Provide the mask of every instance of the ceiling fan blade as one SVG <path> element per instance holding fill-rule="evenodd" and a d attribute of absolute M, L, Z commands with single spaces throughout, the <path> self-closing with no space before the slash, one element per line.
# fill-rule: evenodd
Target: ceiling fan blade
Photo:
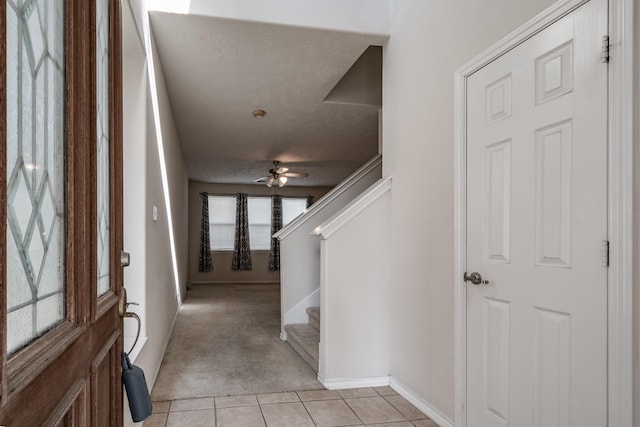
<path fill-rule="evenodd" d="M 287 177 L 291 177 L 304 178 L 309 176 L 309 174 L 305 173 L 289 172 L 287 172 L 280 175 Z"/>
<path fill-rule="evenodd" d="M 265 176 L 264 176 L 254 180 L 254 182 L 264 182 L 268 180 L 268 179 L 272 177 L 271 175 L 267 175 Z"/>

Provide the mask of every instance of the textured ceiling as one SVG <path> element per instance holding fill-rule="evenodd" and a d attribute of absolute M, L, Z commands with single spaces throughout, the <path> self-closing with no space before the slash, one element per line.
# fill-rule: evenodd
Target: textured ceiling
<path fill-rule="evenodd" d="M 378 150 L 378 109 L 374 106 L 326 103 L 321 102 L 369 45 L 381 44 L 385 41 L 377 36 L 310 29 L 199 16 L 151 12 L 150 18 L 190 179 L 207 182 L 232 183 L 249 183 L 265 174 L 275 160 L 279 160 L 294 171 L 309 173 L 309 178 L 290 179 L 290 185 L 331 186 L 338 183 L 376 154 Z M 254 109 L 263 109 L 268 112 L 263 119 L 255 119 L 251 114 Z"/>

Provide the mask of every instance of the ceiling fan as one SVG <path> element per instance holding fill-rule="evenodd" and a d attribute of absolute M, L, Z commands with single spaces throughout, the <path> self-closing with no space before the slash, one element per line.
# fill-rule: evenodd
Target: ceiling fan
<path fill-rule="evenodd" d="M 310 176 L 306 173 L 290 172 L 287 167 L 279 166 L 280 162 L 276 160 L 277 161 L 273 161 L 274 167 L 268 170 L 269 174 L 254 180 L 254 182 L 262 183 L 264 182 L 268 187 L 272 187 L 273 183 L 277 181 L 279 187 L 283 187 L 287 182 L 290 177 L 302 178 Z"/>

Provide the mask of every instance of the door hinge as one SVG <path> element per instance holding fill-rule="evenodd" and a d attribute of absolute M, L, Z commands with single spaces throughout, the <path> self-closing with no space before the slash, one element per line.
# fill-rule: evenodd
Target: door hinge
<path fill-rule="evenodd" d="M 601 58 L 603 63 L 608 63 L 610 58 L 609 52 L 610 50 L 609 36 L 605 35 L 602 39 L 602 47 Z"/>
<path fill-rule="evenodd" d="M 605 267 L 609 267 L 609 250 L 610 252 L 609 245 L 609 241 L 603 239 L 602 244 L 602 266 Z"/>

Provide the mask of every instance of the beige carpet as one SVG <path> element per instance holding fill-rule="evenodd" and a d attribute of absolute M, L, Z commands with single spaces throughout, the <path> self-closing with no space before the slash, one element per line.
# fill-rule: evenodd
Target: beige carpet
<path fill-rule="evenodd" d="M 188 292 L 180 312 L 152 393 L 153 400 L 170 400 L 210 396 L 253 394 L 300 390 L 321 389 L 315 373 L 291 348 L 288 344 L 280 340 L 280 294 L 278 285 L 197 285 Z"/>

